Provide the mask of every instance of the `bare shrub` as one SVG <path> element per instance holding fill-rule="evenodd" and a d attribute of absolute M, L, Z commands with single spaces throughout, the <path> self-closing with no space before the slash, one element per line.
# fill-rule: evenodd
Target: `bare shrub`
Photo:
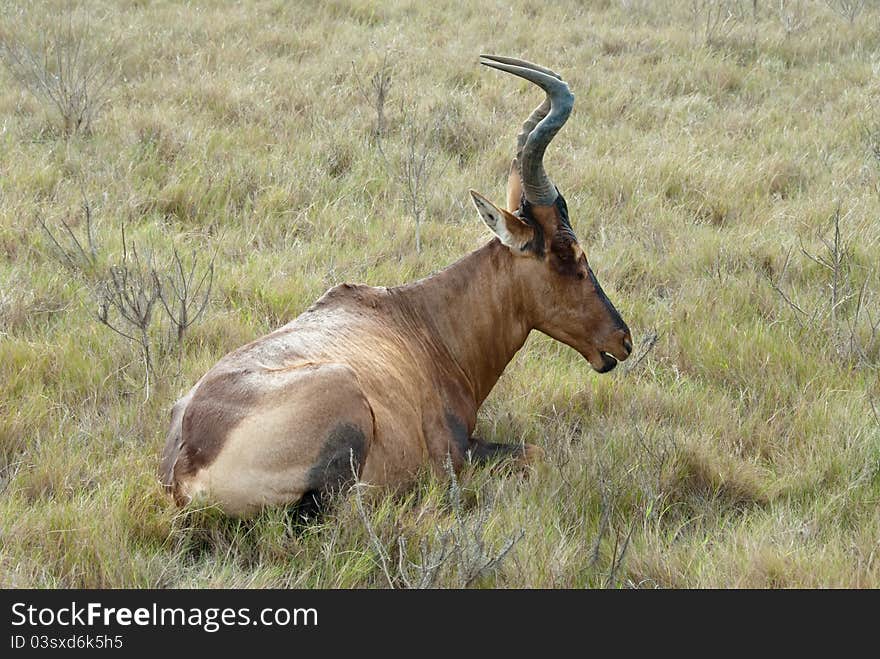
<path fill-rule="evenodd" d="M 61 224 L 64 231 L 57 237 L 40 216 L 36 218 L 55 249 L 55 256 L 68 271 L 75 275 L 82 275 L 88 278 L 94 275 L 98 267 L 98 247 L 95 239 L 92 222 L 92 211 L 89 201 L 83 192 L 82 212 L 85 229 L 82 240 L 78 237 L 67 220 L 61 218 Z"/>
<path fill-rule="evenodd" d="M 783 281 L 791 259 L 790 250 L 777 283 L 767 276 L 770 284 L 792 311 L 800 329 L 817 335 L 830 342 L 837 355 L 852 367 L 876 367 L 880 362 L 880 307 L 875 291 L 868 287 L 875 272 L 871 269 L 859 277 L 859 267 L 852 262 L 852 254 L 841 233 L 841 214 L 839 206 L 832 217 L 831 237 L 819 236 L 824 252 L 814 254 L 801 245 L 801 254 L 819 266 L 827 276 L 820 289 L 825 292 L 813 296 L 812 304 L 800 300 L 783 289 Z"/>
<path fill-rule="evenodd" d="M 18 82 L 32 94 L 59 113 L 62 124 L 62 133 L 67 136 L 80 132 L 89 133 L 94 121 L 109 99 L 110 92 L 120 79 L 118 46 L 102 47 L 93 33 L 88 18 L 83 26 L 74 26 L 72 6 L 67 4 L 53 27 L 41 31 L 41 39 L 35 47 L 31 47 L 11 32 L 0 30 L 0 59 Z"/>
<path fill-rule="evenodd" d="M 692 0 L 689 7 L 693 28 L 694 36 L 696 40 L 708 45 L 714 44 L 730 32 L 737 20 L 737 14 L 738 4 L 731 0 Z"/>
<path fill-rule="evenodd" d="M 186 331 L 202 318 L 209 302 L 214 272 L 214 259 L 203 269 L 199 269 L 197 256 L 194 251 L 187 266 L 176 247 L 171 246 L 172 262 L 167 272 L 157 264 L 152 251 L 139 251 L 135 243 L 128 239 L 124 223 L 120 225 L 122 252 L 115 262 L 103 254 L 95 236 L 91 205 L 83 193 L 81 236 L 77 235 L 72 220 L 61 219 L 62 231 L 53 230 L 41 216 L 37 218 L 51 244 L 54 258 L 86 287 L 97 304 L 96 318 L 100 323 L 138 347 L 144 366 L 145 387 L 149 396 L 150 377 L 155 374 L 153 327 L 163 315 L 167 318 L 177 344 L 179 375 Z"/>
<path fill-rule="evenodd" d="M 649 14 L 654 3 L 650 0 L 621 0 L 619 2 L 621 9 L 635 19 L 642 19 Z"/>
<path fill-rule="evenodd" d="M 810 18 L 807 11 L 807 4 L 805 0 L 779 0 L 774 12 L 787 38 L 810 29 L 816 20 Z"/>
<path fill-rule="evenodd" d="M 214 276 L 214 257 L 212 257 L 207 267 L 198 273 L 198 257 L 194 250 L 191 255 L 189 269 L 185 266 L 177 249 L 173 248 L 173 259 L 170 269 L 172 273 L 163 275 L 155 269 L 152 270 L 156 290 L 163 308 L 172 326 L 177 344 L 178 362 L 178 374 L 181 370 L 184 347 L 184 341 L 186 330 L 200 319 L 208 305 Z"/>
<path fill-rule="evenodd" d="M 678 465 L 680 449 L 673 436 L 652 425 L 639 420 L 638 414 L 632 414 L 631 427 L 635 443 L 628 455 L 621 455 L 613 445 L 618 444 L 621 438 L 601 440 L 604 445 L 588 467 L 590 471 L 588 481 L 595 490 L 598 497 L 599 522 L 595 536 L 588 549 L 588 566 L 593 573 L 592 582 L 596 585 L 609 588 L 642 586 L 645 582 L 636 583 L 625 577 L 625 566 L 632 539 L 637 531 L 650 533 L 652 529 L 666 529 L 671 514 L 678 514 L 670 504 L 677 495 L 671 488 Z M 572 486 L 566 482 L 566 489 L 572 491 Z"/>
<path fill-rule="evenodd" d="M 468 517 L 464 512 L 461 499 L 461 488 L 453 468 L 451 458 L 447 455 L 445 468 L 450 478 L 449 498 L 454 518 L 454 524 L 446 531 L 450 536 L 451 547 L 450 554 L 455 566 L 460 587 L 467 587 L 484 575 L 496 570 L 515 545 L 524 535 L 524 529 L 507 538 L 499 549 L 493 550 L 486 546 L 486 525 L 491 508 L 482 505 L 475 516 Z"/>
<path fill-rule="evenodd" d="M 825 0 L 825 3 L 832 11 L 851 25 L 853 25 L 858 17 L 864 9 L 866 4 L 866 0 Z"/>
<path fill-rule="evenodd" d="M 600 497 L 600 514 L 599 527 L 591 548 L 589 564 L 591 569 L 598 569 L 602 558 L 601 550 L 604 543 L 614 535 L 607 567 L 607 574 L 603 574 L 601 583 L 606 588 L 617 588 L 621 570 L 624 565 L 630 542 L 640 515 L 635 511 L 628 513 L 618 511 L 618 507 L 623 508 L 622 502 L 626 488 L 625 484 L 632 476 L 633 469 L 629 468 L 629 474 L 626 478 L 621 471 L 614 473 L 612 468 L 603 458 L 596 461 L 596 482 Z"/>
<path fill-rule="evenodd" d="M 618 583 L 618 577 L 625 560 L 626 556 L 635 527 L 636 518 L 633 516 L 624 536 L 620 528 L 615 529 L 615 537 L 611 557 L 611 562 L 607 579 L 605 585 L 606 588 L 615 588 Z"/>
<path fill-rule="evenodd" d="M 627 374 L 631 373 L 637 369 L 646 357 L 656 345 L 660 335 L 656 330 L 649 330 L 642 338 L 639 345 L 636 350 L 636 357 L 628 361 L 624 368 L 623 372 Z"/>
<path fill-rule="evenodd" d="M 159 295 L 158 287 L 154 281 L 152 256 L 148 253 L 145 259 L 139 254 L 135 245 L 126 240 L 124 224 L 121 228 L 123 254 L 120 261 L 104 268 L 93 230 L 91 204 L 84 198 L 83 207 L 85 233 L 84 237 L 78 237 L 67 220 L 61 219 L 63 231 L 56 234 L 41 217 L 37 219 L 53 245 L 55 258 L 72 274 L 82 280 L 96 299 L 98 306 L 96 317 L 101 323 L 119 335 L 139 346 L 143 359 L 147 382 L 153 370 L 152 354 L 150 348 L 149 330 Z"/>
<path fill-rule="evenodd" d="M 92 211 L 88 200 L 84 198 L 83 205 L 85 236 L 78 237 L 67 220 L 60 220 L 64 231 L 56 235 L 41 217 L 37 219 L 53 246 L 56 259 L 72 274 L 84 282 L 98 302 L 97 319 L 104 325 L 126 339 L 139 346 L 144 362 L 144 371 L 148 382 L 153 369 L 152 353 L 150 347 L 149 331 L 159 294 L 153 275 L 152 256 L 148 254 L 145 261 L 139 254 L 135 245 L 126 241 L 124 224 L 122 228 L 122 259 L 108 268 L 102 268 L 92 224 Z"/>
<path fill-rule="evenodd" d="M 399 138 L 397 145 L 389 149 L 385 139 L 389 132 L 387 128 L 387 106 L 395 68 L 390 60 L 390 51 L 386 51 L 377 70 L 370 74 L 368 83 L 364 84 L 367 74 L 359 71 L 353 62 L 355 85 L 362 98 L 375 110 L 376 116 L 372 136 L 388 175 L 398 183 L 402 191 L 402 199 L 415 225 L 416 252 L 420 255 L 422 246 L 421 230 L 428 204 L 428 192 L 430 181 L 437 172 L 441 157 L 440 152 L 446 150 L 446 164 L 455 155 L 462 159 L 473 149 L 476 138 L 461 129 L 462 116 L 455 105 L 450 103 L 443 108 L 430 113 L 426 120 L 419 119 L 419 108 L 405 99 L 401 101 L 401 118 L 395 132 Z"/>
<path fill-rule="evenodd" d="M 353 488 L 356 507 L 389 588 L 425 589 L 434 587 L 442 576 L 454 579 L 459 587 L 469 587 L 480 578 L 497 569 L 515 545 L 524 535 L 524 529 L 505 539 L 498 549 L 489 548 L 486 539 L 486 526 L 492 506 L 483 505 L 475 515 L 467 515 L 462 504 L 461 488 L 452 465 L 451 458 L 447 456 L 445 468 L 450 479 L 449 502 L 453 517 L 452 523 L 445 528 L 438 527 L 432 535 L 422 537 L 419 542 L 419 562 L 412 562 L 407 555 L 408 539 L 402 534 L 397 537 L 398 560 L 396 566 L 389 550 L 375 532 L 361 493 L 364 484 L 356 483 Z M 351 459 L 352 473 L 357 474 L 352 453 Z"/>
<path fill-rule="evenodd" d="M 159 294 L 159 290 L 154 272 L 152 252 L 147 252 L 145 257 L 141 257 L 134 243 L 126 241 L 124 223 L 121 227 L 122 239 L 122 261 L 110 266 L 107 278 L 94 290 L 98 300 L 98 320 L 107 327 L 140 347 L 143 356 L 145 372 L 145 383 L 149 388 L 149 378 L 154 369 L 150 347 L 150 331 Z"/>
<path fill-rule="evenodd" d="M 403 189 L 405 201 L 415 225 L 416 252 L 421 254 L 421 227 L 427 206 L 427 193 L 431 178 L 436 172 L 439 159 L 435 143 L 441 124 L 425 125 L 416 118 L 416 111 L 412 110 L 405 115 L 402 126 L 403 144 L 399 177 Z"/>
<path fill-rule="evenodd" d="M 409 589 L 426 589 L 435 587 L 443 567 L 449 559 L 450 534 L 446 531 L 436 535 L 433 544 L 425 537 L 421 538 L 419 544 L 419 562 L 415 563 L 408 560 L 407 555 L 407 540 L 402 534 L 398 539 L 398 573 L 405 587 Z"/>
<path fill-rule="evenodd" d="M 428 204 L 428 188 L 432 177 L 436 174 L 441 158 L 438 147 L 448 148 L 461 158 L 472 146 L 466 137 L 454 132 L 450 125 L 461 118 L 450 104 L 445 111 L 431 113 L 426 120 L 419 120 L 419 108 L 405 100 L 401 100 L 401 119 L 395 132 L 399 137 L 399 143 L 390 149 L 384 140 L 388 134 L 387 106 L 395 69 L 390 59 L 390 51 L 386 51 L 378 68 L 369 77 L 369 83 L 363 84 L 367 74 L 358 71 L 353 62 L 355 84 L 361 97 L 376 111 L 375 123 L 372 136 L 388 175 L 396 180 L 402 191 L 402 199 L 415 225 L 416 252 L 420 254 L 422 249 L 421 230 Z"/>
<path fill-rule="evenodd" d="M 377 70 L 370 75 L 368 84 L 363 84 L 361 78 L 365 76 L 354 69 L 354 75 L 355 83 L 359 92 L 363 98 L 376 112 L 375 126 L 373 134 L 377 147 L 381 150 L 382 146 L 382 140 L 386 130 L 386 107 L 393 79 L 393 67 L 389 60 L 389 52 L 386 50 L 381 64 Z"/>
<path fill-rule="evenodd" d="M 353 450 L 350 450 L 350 468 L 355 481 L 352 489 L 357 510 L 369 539 L 389 588 L 396 588 L 397 580 L 391 575 L 391 567 L 393 563 L 385 546 L 374 530 L 371 519 L 366 510 L 363 499 L 362 490 L 364 484 L 360 482 Z"/>

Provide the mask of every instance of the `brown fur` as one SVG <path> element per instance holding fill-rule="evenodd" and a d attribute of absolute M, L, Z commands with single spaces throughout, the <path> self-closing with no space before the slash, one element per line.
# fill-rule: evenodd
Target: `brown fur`
<path fill-rule="evenodd" d="M 492 455 L 516 455 L 526 461 L 536 459 L 541 450 L 486 443 L 472 437 L 479 407 L 534 328 L 576 349 L 601 373 L 629 355 L 632 347 L 628 328 L 600 288 L 569 225 L 564 199 L 546 207 L 522 202 L 523 185 L 515 162 L 508 179 L 507 210 L 470 191 L 479 214 L 498 237 L 439 273 L 409 285 L 389 289 L 346 284 L 332 288 L 308 310 L 282 328 L 226 355 L 175 405 L 160 465 L 160 480 L 181 506 L 199 497 L 231 514 L 245 515 L 268 505 L 292 505 L 308 494 L 338 487 L 357 476 L 368 483 L 396 487 L 407 485 L 425 463 L 441 471 L 448 455 L 458 470 L 470 454 L 481 461 Z"/>
<path fill-rule="evenodd" d="M 448 453 L 457 467 L 461 466 L 476 422 L 477 410 L 532 329 L 544 331 L 578 350 L 600 369 L 602 350 L 624 360 L 629 352 L 620 345 L 628 333 L 614 310 L 599 299 L 591 282 L 552 265 L 559 248 L 558 227 L 553 227 L 545 258 L 515 253 L 496 239 L 436 275 L 406 286 L 388 289 L 345 284 L 330 289 L 319 301 L 290 324 L 227 355 L 176 404 L 161 466 L 161 480 L 181 505 L 200 493 L 232 514 L 246 514 L 268 504 L 294 503 L 312 486 L 307 477 L 334 427 L 344 422 L 360 430 L 367 441 L 360 475 L 366 482 L 393 486 L 406 485 L 426 461 L 440 469 Z M 574 254 L 571 242 L 566 242 L 570 262 Z M 576 266 L 587 268 L 582 252 Z M 461 428 L 451 428 L 450 419 L 456 419 Z M 228 450 L 235 460 L 222 458 Z"/>

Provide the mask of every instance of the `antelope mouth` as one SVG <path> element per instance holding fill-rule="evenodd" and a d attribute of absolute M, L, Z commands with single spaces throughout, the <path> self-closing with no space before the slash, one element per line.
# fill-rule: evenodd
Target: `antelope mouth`
<path fill-rule="evenodd" d="M 614 369 L 620 360 L 608 352 L 592 348 L 581 351 L 582 356 L 587 360 L 594 371 L 601 374 L 606 373 Z"/>
<path fill-rule="evenodd" d="M 609 353 L 603 351 L 599 353 L 602 363 L 597 369 L 596 365 L 591 364 L 595 371 L 599 373 L 606 373 L 614 369 L 618 363 L 617 359 Z"/>

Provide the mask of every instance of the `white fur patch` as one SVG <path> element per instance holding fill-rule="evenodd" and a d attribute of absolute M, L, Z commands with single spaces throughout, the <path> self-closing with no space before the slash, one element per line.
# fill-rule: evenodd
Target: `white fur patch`
<path fill-rule="evenodd" d="M 471 195 L 475 206 L 486 225 L 498 236 L 502 243 L 511 248 L 521 250 L 523 246 L 522 241 L 517 239 L 508 229 L 505 218 L 499 209 L 489 202 L 479 194 L 471 190 Z"/>

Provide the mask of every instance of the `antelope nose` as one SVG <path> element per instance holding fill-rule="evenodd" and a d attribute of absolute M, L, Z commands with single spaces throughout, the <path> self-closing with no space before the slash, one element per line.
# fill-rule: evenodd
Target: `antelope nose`
<path fill-rule="evenodd" d="M 625 361 L 631 354 L 633 349 L 631 337 L 628 328 L 624 327 L 615 331 L 608 339 L 606 351 L 619 361 Z"/>

